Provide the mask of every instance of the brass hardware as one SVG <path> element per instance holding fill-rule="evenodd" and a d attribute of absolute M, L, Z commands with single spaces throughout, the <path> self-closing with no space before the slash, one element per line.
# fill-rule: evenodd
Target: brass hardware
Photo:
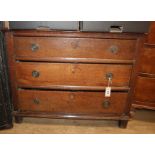
<path fill-rule="evenodd" d="M 32 71 L 32 76 L 36 78 L 40 76 L 40 73 L 37 71 Z"/>
<path fill-rule="evenodd" d="M 118 47 L 116 45 L 112 45 L 109 49 L 110 52 L 114 54 L 116 54 L 118 51 Z"/>
<path fill-rule="evenodd" d="M 108 79 L 108 80 L 113 78 L 113 73 L 107 73 L 106 75 L 106 79 Z"/>
<path fill-rule="evenodd" d="M 108 108 L 110 106 L 110 102 L 107 100 L 103 101 L 103 104 L 102 104 L 104 108 Z"/>
<path fill-rule="evenodd" d="M 40 104 L 40 100 L 37 98 L 36 97 L 33 101 L 34 104 Z"/>
<path fill-rule="evenodd" d="M 36 44 L 31 44 L 31 49 L 34 53 L 35 52 L 39 49 L 39 46 Z"/>

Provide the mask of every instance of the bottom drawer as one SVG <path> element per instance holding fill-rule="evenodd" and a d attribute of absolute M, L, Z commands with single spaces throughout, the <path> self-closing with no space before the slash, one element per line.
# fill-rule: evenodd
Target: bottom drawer
<path fill-rule="evenodd" d="M 122 92 L 120 93 L 116 92 L 112 92 L 112 94 L 111 98 L 105 98 L 104 96 L 104 92 L 94 92 L 66 91 L 49 91 L 41 90 L 43 91 L 35 90 L 24 90 L 22 89 L 18 91 L 18 102 L 19 102 L 18 106 L 19 110 L 24 111 L 45 112 L 61 113 L 70 114 L 87 114 L 110 113 L 119 114 L 123 113 L 123 112 L 125 108 L 127 97 L 128 96 L 126 92 Z"/>

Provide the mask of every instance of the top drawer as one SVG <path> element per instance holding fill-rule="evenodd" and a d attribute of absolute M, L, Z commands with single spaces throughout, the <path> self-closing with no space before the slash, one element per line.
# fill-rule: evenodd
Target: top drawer
<path fill-rule="evenodd" d="M 84 58 L 103 59 L 109 59 L 128 60 L 132 60 L 134 56 L 134 53 L 136 45 L 136 40 L 132 40 L 110 39 L 86 38 L 74 38 L 54 37 L 14 37 L 14 48 L 17 60 L 18 59 L 27 59 L 25 60 L 34 59 L 38 59 L 42 60 L 46 59 L 63 58 Z"/>

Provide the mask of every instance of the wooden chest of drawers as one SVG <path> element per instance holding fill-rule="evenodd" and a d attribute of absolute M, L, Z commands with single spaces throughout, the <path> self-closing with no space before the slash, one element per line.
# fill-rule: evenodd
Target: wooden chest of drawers
<path fill-rule="evenodd" d="M 130 34 L 124 33 L 120 34 L 104 33 L 74 32 L 53 31 L 21 30 L 15 30 L 17 31 L 6 32 L 7 53 L 9 66 L 12 91 L 12 98 L 14 106 L 14 114 L 17 122 L 21 122 L 22 117 L 38 117 L 57 118 L 92 119 L 110 119 L 119 120 L 120 127 L 126 127 L 128 121 L 130 117 L 130 112 L 131 98 L 134 84 L 136 60 L 143 35 L 139 34 Z M 112 89 L 111 96 L 109 97 L 105 97 L 105 89 L 109 84 Z"/>

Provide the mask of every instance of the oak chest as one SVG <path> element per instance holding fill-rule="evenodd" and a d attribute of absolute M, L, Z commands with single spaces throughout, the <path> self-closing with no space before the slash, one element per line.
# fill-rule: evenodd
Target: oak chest
<path fill-rule="evenodd" d="M 128 121 L 130 117 L 131 98 L 135 79 L 135 69 L 137 57 L 141 43 L 142 34 L 126 33 L 119 34 L 111 33 L 78 32 L 51 31 L 23 30 L 15 30 L 6 33 L 6 38 L 8 61 L 10 74 L 12 93 L 12 98 L 14 106 L 14 114 L 17 122 L 21 122 L 23 117 L 36 117 L 59 118 L 84 119 L 108 119 L 119 120 L 120 127 L 126 127 Z M 105 94 L 105 89 L 107 92 L 107 87 L 111 87 L 111 93 L 108 98 Z"/>

